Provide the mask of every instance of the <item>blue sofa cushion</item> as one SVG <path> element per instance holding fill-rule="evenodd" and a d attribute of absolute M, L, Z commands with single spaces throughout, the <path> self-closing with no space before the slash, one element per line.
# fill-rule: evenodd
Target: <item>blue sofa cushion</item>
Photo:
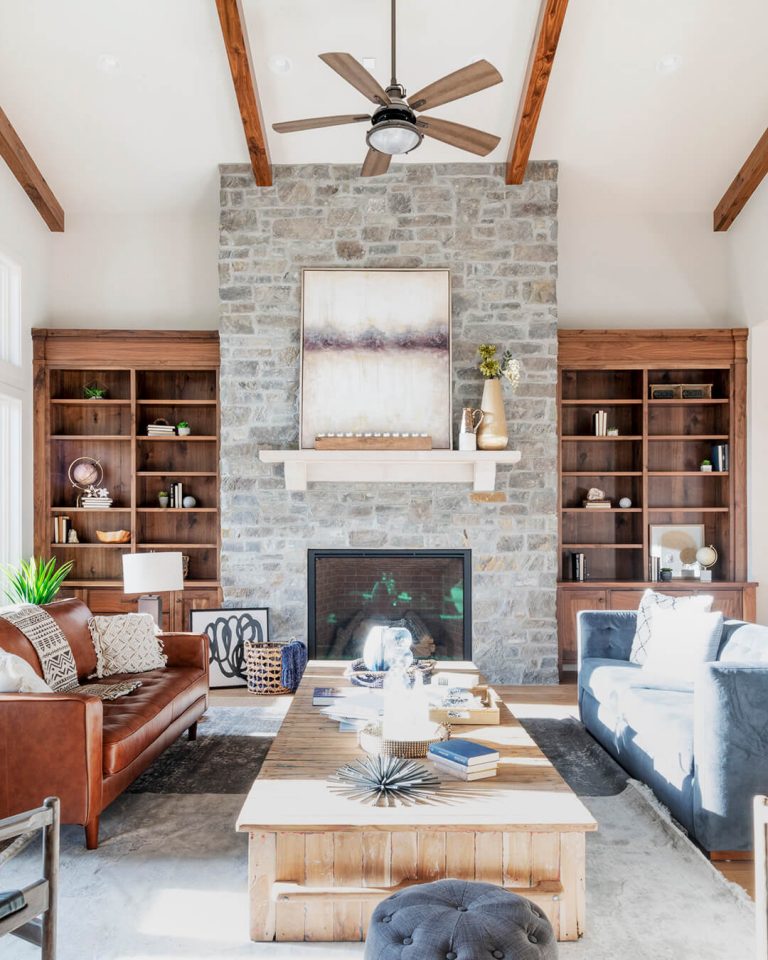
<path fill-rule="evenodd" d="M 680 791 L 685 782 L 692 774 L 694 762 L 693 741 L 694 711 L 693 693 L 666 689 L 630 687 L 623 696 L 620 704 L 623 720 L 627 727 L 634 732 L 635 746 L 652 758 L 655 773 Z"/>
<path fill-rule="evenodd" d="M 579 676 L 579 682 L 582 689 L 590 693 L 597 701 L 606 705 L 615 707 L 622 698 L 624 693 L 642 673 L 640 665 L 608 658 L 588 658 L 581 661 Z"/>
<path fill-rule="evenodd" d="M 741 621 L 726 621 L 722 635 L 718 660 L 725 663 L 768 663 L 768 627 Z"/>

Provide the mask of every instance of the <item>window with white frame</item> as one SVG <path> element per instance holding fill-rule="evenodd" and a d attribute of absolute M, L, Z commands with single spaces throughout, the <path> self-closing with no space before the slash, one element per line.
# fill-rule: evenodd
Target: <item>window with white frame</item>
<path fill-rule="evenodd" d="M 21 324 L 21 268 L 8 257 L 0 253 L 0 564 L 16 563 L 22 555 L 22 447 L 24 380 L 22 365 Z M 0 606 L 3 601 L 0 590 Z"/>

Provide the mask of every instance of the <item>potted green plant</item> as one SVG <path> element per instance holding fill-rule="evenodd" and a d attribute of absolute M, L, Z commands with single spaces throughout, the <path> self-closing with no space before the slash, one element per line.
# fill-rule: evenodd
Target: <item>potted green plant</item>
<path fill-rule="evenodd" d="M 158 494 L 158 502 L 161 508 L 167 508 L 169 504 L 169 495 L 167 491 L 161 490 Z"/>
<path fill-rule="evenodd" d="M 182 421 L 177 424 L 177 432 L 179 436 L 187 436 L 191 434 L 191 429 L 189 423 L 186 421 Z"/>
<path fill-rule="evenodd" d="M 673 572 L 671 568 L 664 567 L 660 569 L 659 576 L 660 580 L 664 582 L 668 582 L 672 580 L 672 576 Z"/>
<path fill-rule="evenodd" d="M 108 388 L 104 385 L 95 381 L 86 384 L 83 388 L 83 394 L 85 399 L 103 399 L 107 396 Z"/>
<path fill-rule="evenodd" d="M 711 461 L 708 459 L 702 459 L 700 466 L 700 472 L 712 472 L 713 468 Z"/>
<path fill-rule="evenodd" d="M 68 561 L 60 565 L 54 557 L 45 562 L 42 558 L 35 559 L 33 556 L 29 561 L 21 560 L 16 567 L 8 565 L 2 569 L 7 579 L 7 586 L 4 592 L 6 597 L 11 603 L 46 604 L 54 599 L 65 579 L 73 568 L 73 561 Z"/>
<path fill-rule="evenodd" d="M 495 344 L 481 344 L 478 349 L 480 357 L 479 370 L 485 381 L 481 405 L 483 416 L 477 431 L 477 447 L 482 450 L 501 450 L 507 447 L 508 437 L 501 381 L 502 376 L 515 390 L 519 384 L 520 376 L 520 363 L 512 354 L 510 350 L 505 350 L 500 360 L 496 356 L 498 349 Z"/>

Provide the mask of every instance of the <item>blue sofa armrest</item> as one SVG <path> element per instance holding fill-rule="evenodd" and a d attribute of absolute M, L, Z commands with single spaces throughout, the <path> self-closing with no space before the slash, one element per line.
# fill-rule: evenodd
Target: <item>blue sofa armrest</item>
<path fill-rule="evenodd" d="M 582 611 L 578 613 L 577 620 L 578 654 L 579 665 L 584 659 L 591 658 L 610 659 L 628 661 L 636 628 L 636 611 L 625 611 Z"/>
<path fill-rule="evenodd" d="M 697 840 L 708 850 L 750 850 L 753 844 L 752 805 L 754 795 L 768 793 L 768 664 L 712 662 L 702 665 L 697 675 L 694 697 L 694 734 L 695 756 L 694 821 Z"/>

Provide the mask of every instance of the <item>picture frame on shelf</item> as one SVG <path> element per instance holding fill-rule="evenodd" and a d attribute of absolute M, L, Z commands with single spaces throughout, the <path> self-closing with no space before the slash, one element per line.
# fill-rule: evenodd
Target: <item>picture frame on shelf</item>
<path fill-rule="evenodd" d="M 210 687 L 247 687 L 245 667 L 244 645 L 246 640 L 256 643 L 269 642 L 269 608 L 250 607 L 244 608 L 199 609 L 190 611 L 190 631 L 207 635 L 209 642 Z"/>
<path fill-rule="evenodd" d="M 650 558 L 658 557 L 661 569 L 672 569 L 672 579 L 699 579 L 702 569 L 696 558 L 696 552 L 705 545 L 705 524 L 650 524 L 649 532 Z"/>

